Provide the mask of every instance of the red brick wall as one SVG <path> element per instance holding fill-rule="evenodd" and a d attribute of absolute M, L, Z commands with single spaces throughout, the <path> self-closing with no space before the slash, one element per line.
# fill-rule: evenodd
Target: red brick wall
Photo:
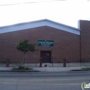
<path fill-rule="evenodd" d="M 90 62 L 90 21 L 81 20 L 80 22 L 81 34 L 81 56 L 82 60 L 89 60 Z"/>
<path fill-rule="evenodd" d="M 31 29 L 12 32 L 7 33 L 3 34 L 0 34 L 0 58 L 21 58 L 23 57 L 23 53 L 17 50 L 16 49 L 16 45 L 18 42 L 19 41 L 24 39 L 28 39 L 30 43 L 35 43 L 36 45 L 36 49 L 38 50 L 32 53 L 31 52 L 27 53 L 26 60 L 27 58 L 26 62 L 38 62 L 40 57 L 40 50 L 50 50 L 52 54 L 51 57 L 54 63 L 55 62 L 62 62 L 63 58 L 67 58 L 67 60 L 71 62 L 78 61 L 80 60 L 80 36 L 78 35 L 67 32 L 53 28 L 45 26 L 44 27 L 40 27 Z M 37 40 L 54 40 L 54 47 L 38 47 L 37 44 Z M 13 60 L 11 61 L 16 60 L 20 61 L 22 59 L 18 60 L 20 59 L 11 59 Z"/>

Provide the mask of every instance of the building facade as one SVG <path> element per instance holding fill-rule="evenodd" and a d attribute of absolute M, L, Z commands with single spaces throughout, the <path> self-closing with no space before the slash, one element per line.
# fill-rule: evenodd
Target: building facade
<path fill-rule="evenodd" d="M 81 33 L 80 38 L 81 36 L 81 60 L 84 61 L 90 61 L 90 21 L 80 20 L 80 25 Z"/>
<path fill-rule="evenodd" d="M 88 21 L 80 21 L 80 29 L 73 28 L 65 25 L 48 20 L 44 19 L 46 20 L 42 20 L 31 22 L 20 24 L 3 27 L 0 28 L 0 57 L 1 59 L 5 58 L 9 58 L 11 62 L 20 62 L 23 56 L 23 53 L 17 50 L 16 47 L 17 43 L 21 40 L 28 39 L 30 43 L 34 43 L 36 45 L 35 47 L 36 51 L 34 52 L 28 52 L 25 57 L 26 58 L 25 62 L 28 63 L 32 62 L 33 63 L 38 63 L 40 62 L 40 58 L 42 58 L 42 63 L 61 63 L 65 58 L 67 61 L 68 62 L 80 62 L 82 58 L 89 58 L 90 56 L 90 50 L 89 45 L 90 47 L 90 40 L 89 42 L 90 34 L 89 36 L 90 30 L 90 22 Z"/>

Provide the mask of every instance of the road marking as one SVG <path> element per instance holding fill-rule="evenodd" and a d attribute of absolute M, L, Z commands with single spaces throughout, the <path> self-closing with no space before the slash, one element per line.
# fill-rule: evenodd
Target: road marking
<path fill-rule="evenodd" d="M 80 78 L 82 77 L 78 78 L 79 77 L 75 78 L 17 78 L 19 77 L 15 78 L 8 78 L 10 79 L 6 78 L 0 78 L 0 82 L 2 80 L 7 80 L 12 81 L 10 80 L 15 81 L 19 81 L 17 80 L 24 81 L 37 81 L 37 80 L 41 81 L 45 80 L 44 81 L 50 80 L 48 81 L 55 81 L 55 80 L 59 81 L 64 80 L 62 81 L 66 80 L 70 80 L 68 81 L 76 80 L 74 81 L 79 80 L 88 80 L 90 77 L 90 76 L 88 77 L 84 77 Z"/>
<path fill-rule="evenodd" d="M 81 83 L 29 83 L 17 82 L 11 83 L 13 82 L 3 82 L 1 83 L 0 81 L 0 84 L 9 85 L 22 85 L 35 86 L 74 86 L 81 85 Z"/>

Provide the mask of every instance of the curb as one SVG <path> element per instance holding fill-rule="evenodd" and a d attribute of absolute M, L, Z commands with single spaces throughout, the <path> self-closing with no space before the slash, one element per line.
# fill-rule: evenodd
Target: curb
<path fill-rule="evenodd" d="M 32 70 L 0 70 L 0 72 L 64 72 L 77 71 L 90 71 L 90 70 L 73 70 L 61 71 L 44 71 Z"/>
<path fill-rule="evenodd" d="M 42 71 L 34 70 L 0 70 L 0 72 L 40 72 Z"/>

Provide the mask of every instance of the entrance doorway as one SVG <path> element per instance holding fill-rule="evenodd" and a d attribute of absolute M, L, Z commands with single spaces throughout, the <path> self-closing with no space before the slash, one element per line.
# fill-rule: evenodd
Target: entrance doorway
<path fill-rule="evenodd" d="M 40 55 L 42 59 L 42 63 L 51 63 L 51 51 L 42 51 L 41 50 Z"/>

